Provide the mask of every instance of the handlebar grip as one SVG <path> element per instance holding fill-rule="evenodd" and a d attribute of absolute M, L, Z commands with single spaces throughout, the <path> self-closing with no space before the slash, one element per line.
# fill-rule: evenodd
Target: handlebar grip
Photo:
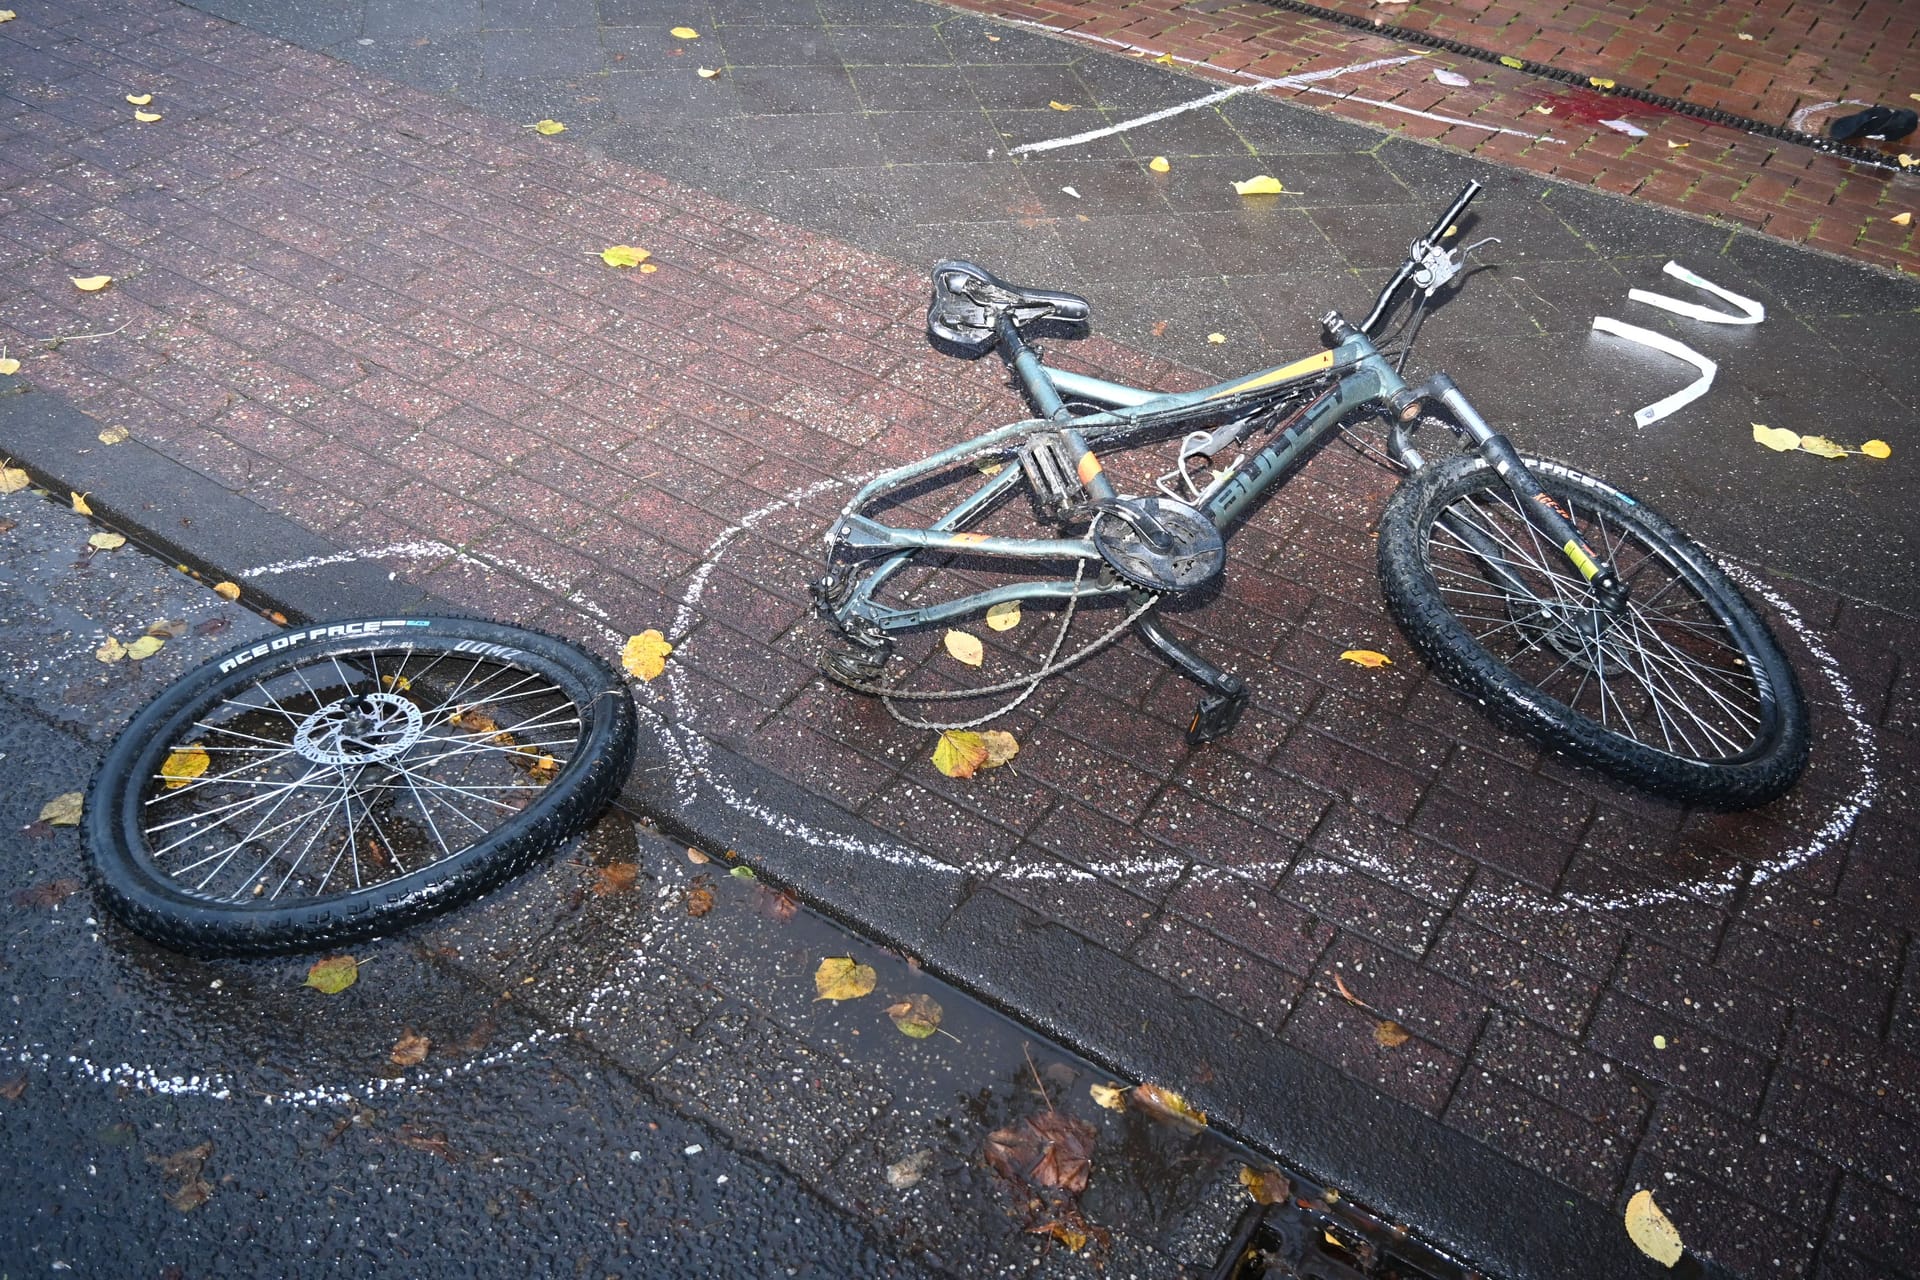
<path fill-rule="evenodd" d="M 1437 221 L 1424 238 L 1428 244 L 1438 245 L 1449 229 L 1453 227 L 1472 201 L 1483 189 L 1483 184 L 1477 180 L 1471 180 L 1444 215 Z"/>

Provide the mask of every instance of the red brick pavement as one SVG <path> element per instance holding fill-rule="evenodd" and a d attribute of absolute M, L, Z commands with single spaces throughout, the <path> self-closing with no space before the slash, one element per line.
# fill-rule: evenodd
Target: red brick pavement
<path fill-rule="evenodd" d="M 432 537 L 469 553 L 399 562 L 414 579 L 461 605 L 592 639 L 667 623 L 720 531 L 804 488 L 816 496 L 771 513 L 718 564 L 676 655 L 697 729 L 989 881 L 989 887 L 1580 1194 L 1604 1202 L 1653 1184 L 1694 1249 L 1751 1275 L 1858 1275 L 1919 1267 L 1920 883 L 1911 858 L 1920 716 L 1912 621 L 1805 584 L 1780 584 L 1804 623 L 1791 645 L 1820 706 L 1822 741 L 1805 785 L 1757 815 L 1689 815 L 1596 782 L 1495 731 L 1411 660 L 1369 673 L 1334 660 L 1357 640 L 1401 654 L 1373 585 L 1371 521 L 1391 479 L 1347 452 L 1327 452 L 1235 541 L 1233 606 L 1181 613 L 1175 623 L 1255 682 L 1257 704 L 1233 739 L 1197 754 L 1178 745 L 1193 691 L 1130 644 L 1094 660 L 1013 718 L 1021 767 L 958 783 L 927 766 L 928 739 L 813 677 L 805 584 L 841 471 L 914 455 L 1018 410 L 993 369 L 931 359 L 921 339 L 922 278 L 894 263 L 159 0 L 69 6 L 0 27 L 0 62 L 11 76 L 0 159 L 0 268 L 17 287 L 0 305 L 0 339 L 26 357 L 26 379 L 349 548 Z M 1112 342 L 1073 346 L 1085 367 L 1136 382 L 1189 376 Z M 1880 752 L 1880 793 L 1851 834 L 1823 835 L 1866 787 L 1849 716 Z M 657 272 L 613 271 L 592 253 L 616 241 L 648 246 Z M 1375 1040 L 1375 1018 L 1337 997 L 1335 980 L 1413 1034 L 1395 1049 Z M 133 123 L 120 97 L 153 90 L 166 127 Z M 1734 890 L 1755 866 L 1813 845 L 1790 872 Z M 1042 643 L 1026 626 L 1001 638 L 990 663 Z M 1830 649 L 1853 692 L 1840 694 L 1806 644 Z M 1071 893 L 1021 867 L 1083 867 Z M 113 274 L 107 292 L 77 293 L 69 275 Z M 125 322 L 116 337 L 46 346 L 48 335 L 99 333 Z"/>
<path fill-rule="evenodd" d="M 1905 176 L 1509 68 L 1434 50 L 1420 61 L 1341 77 L 1336 86 L 1350 97 L 1300 91 L 1297 102 L 1516 167 L 1762 230 L 1770 235 L 1900 271 L 1920 272 L 1920 224 L 1898 225 L 1894 217 L 1920 209 L 1920 168 Z M 1360 0 L 1327 0 L 1327 7 L 1775 124 L 1786 125 L 1801 108 L 1851 99 L 1913 108 L 1909 95 L 1920 91 L 1920 8 L 1900 0 L 1863 0 L 1841 4 L 1788 0 L 1741 4 L 1659 0 L 1631 6 L 1576 0 L 1421 0 L 1406 8 Z M 1155 56 L 1169 53 L 1204 70 L 1280 76 L 1415 51 L 1420 47 L 1248 0 L 944 0 L 956 7 L 1130 45 Z M 1620 117 L 1648 131 L 1644 139 L 1631 139 L 1596 122 Z M 1433 79 L 1436 67 L 1457 71 L 1474 83 L 1455 89 Z M 1920 133 L 1898 144 L 1863 144 L 1920 156 Z M 1823 122 L 1851 107 L 1813 114 L 1803 131 L 1818 132 Z M 1406 107 L 1473 123 L 1448 123 L 1405 113 Z M 1539 136 L 1524 138 L 1475 126 L 1493 126 Z"/>

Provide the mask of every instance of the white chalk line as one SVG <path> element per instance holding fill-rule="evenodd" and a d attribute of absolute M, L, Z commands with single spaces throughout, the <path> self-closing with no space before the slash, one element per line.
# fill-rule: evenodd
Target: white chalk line
<path fill-rule="evenodd" d="M 1350 64 L 1341 67 L 1274 77 L 1259 77 L 1245 71 L 1218 67 L 1204 60 L 1180 56 L 1109 38 L 1024 19 L 1006 19 L 1009 23 L 1084 42 L 1095 43 L 1222 74 L 1247 79 L 1250 83 L 1233 86 L 1185 103 L 1084 133 L 1011 147 L 1008 154 L 1034 153 L 1082 144 L 1158 122 L 1186 112 L 1210 106 L 1243 93 L 1292 88 L 1438 122 L 1564 146 L 1564 141 L 1549 135 L 1411 108 L 1403 105 L 1351 93 L 1317 87 L 1317 81 L 1420 60 L 1424 55 L 1398 55 Z"/>

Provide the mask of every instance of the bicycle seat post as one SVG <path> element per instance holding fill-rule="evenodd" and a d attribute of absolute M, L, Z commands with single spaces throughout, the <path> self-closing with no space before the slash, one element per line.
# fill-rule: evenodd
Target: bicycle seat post
<path fill-rule="evenodd" d="M 1033 403 L 1042 415 L 1060 425 L 1059 435 L 1072 459 L 1079 482 L 1094 503 L 1110 502 L 1118 498 L 1118 492 L 1104 474 L 1100 463 L 1078 431 L 1070 427 L 1071 414 L 1047 374 L 1037 352 L 1024 340 L 1012 315 L 1002 312 L 997 323 L 998 337 L 1003 358 L 1011 365 Z"/>

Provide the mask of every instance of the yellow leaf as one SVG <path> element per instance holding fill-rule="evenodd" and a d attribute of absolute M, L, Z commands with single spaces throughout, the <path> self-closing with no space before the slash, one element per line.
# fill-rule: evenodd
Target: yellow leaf
<path fill-rule="evenodd" d="M 125 102 L 135 106 L 147 106 L 153 101 L 152 93 L 136 94 L 125 94 Z"/>
<path fill-rule="evenodd" d="M 984 650 L 981 640 L 969 633 L 950 629 L 944 635 L 944 646 L 949 655 L 957 661 L 969 666 L 980 667 L 984 660 Z"/>
<path fill-rule="evenodd" d="M 1269 1168 L 1256 1168 L 1243 1165 L 1238 1176 L 1239 1181 L 1256 1203 L 1266 1205 L 1285 1203 L 1292 1193 L 1289 1180 L 1277 1170 Z"/>
<path fill-rule="evenodd" d="M 1910 154 L 1902 153 L 1897 158 L 1900 165 L 1903 169 L 1910 168 L 1920 164 L 1920 160 Z"/>
<path fill-rule="evenodd" d="M 158 652 L 165 645 L 165 639 L 151 635 L 143 635 L 125 647 L 126 657 L 131 660 L 143 660 Z"/>
<path fill-rule="evenodd" d="M 1376 1024 L 1373 1034 L 1374 1041 L 1383 1048 L 1396 1048 L 1405 1043 L 1410 1037 L 1409 1031 L 1399 1023 L 1389 1020 L 1382 1020 Z"/>
<path fill-rule="evenodd" d="M 1008 762 L 1018 754 L 1020 747 L 1016 738 L 1009 732 L 1001 730 L 988 730 L 980 735 L 987 754 L 982 767 L 995 768 Z"/>
<path fill-rule="evenodd" d="M 389 1060 L 392 1064 L 403 1067 L 417 1065 L 425 1059 L 429 1051 L 431 1043 L 428 1038 L 409 1029 L 397 1040 L 390 1053 Z"/>
<path fill-rule="evenodd" d="M 1117 1111 L 1124 1111 L 1126 1107 L 1125 1096 L 1126 1090 L 1123 1086 L 1094 1083 L 1089 1088 L 1090 1095 L 1097 1104 L 1104 1108 Z"/>
<path fill-rule="evenodd" d="M 877 977 L 874 967 L 858 963 L 849 957 L 823 959 L 815 973 L 816 999 L 839 1001 L 865 996 L 873 990 Z"/>
<path fill-rule="evenodd" d="M 47 802 L 40 811 L 39 820 L 47 823 L 51 826 L 73 826 L 79 823 L 83 808 L 83 794 L 77 790 L 59 795 Z"/>
<path fill-rule="evenodd" d="M 95 651 L 96 658 L 101 662 L 111 664 L 123 660 L 127 655 L 127 649 L 116 637 L 110 636 Z"/>
<path fill-rule="evenodd" d="M 70 491 L 70 495 L 72 510 L 79 514 L 86 515 L 94 515 L 93 511 L 87 502 L 85 494 Z"/>
<path fill-rule="evenodd" d="M 1504 55 L 1499 58 L 1499 62 L 1505 66 L 1514 69 L 1522 69 L 1525 65 L 1522 60 L 1509 56 Z"/>
<path fill-rule="evenodd" d="M 1232 185 L 1238 194 L 1247 195 L 1280 194 L 1284 192 L 1283 184 L 1270 175 L 1262 174 L 1243 181 L 1234 181 Z"/>
<path fill-rule="evenodd" d="M 31 482 L 30 474 L 23 469 L 0 464 L 0 494 L 17 492 L 28 487 Z"/>
<path fill-rule="evenodd" d="M 17 373 L 21 366 L 20 360 L 9 357 L 0 357 L 0 375 L 11 375 Z"/>
<path fill-rule="evenodd" d="M 123 426 L 114 425 L 103 429 L 96 435 L 100 442 L 107 445 L 111 445 L 123 442 L 131 436 L 129 430 Z"/>
<path fill-rule="evenodd" d="M 959 730 L 943 731 L 931 758 L 936 768 L 946 776 L 965 779 L 970 778 L 986 763 L 989 752 L 982 735 L 971 731 Z"/>
<path fill-rule="evenodd" d="M 1552 115 L 1555 109 L 1551 106 L 1541 104 L 1536 104 L 1532 109 L 1534 112 L 1545 115 Z"/>
<path fill-rule="evenodd" d="M 925 1039 L 938 1030 L 943 1014 L 941 1006 L 929 996 L 922 994 L 913 994 L 887 1008 L 886 1012 L 897 1028 L 910 1038 Z"/>
<path fill-rule="evenodd" d="M 1087 1232 L 1062 1219 L 1052 1219 L 1044 1224 L 1045 1233 L 1067 1247 L 1070 1252 L 1077 1252 L 1086 1246 L 1090 1237 Z"/>
<path fill-rule="evenodd" d="M 1791 451 L 1799 448 L 1801 440 L 1798 434 L 1785 429 L 1770 428 L 1763 424 L 1753 423 L 1752 428 L 1753 439 L 1770 449 L 1778 451 Z"/>
<path fill-rule="evenodd" d="M 1883 440 L 1875 439 L 1865 442 L 1861 447 L 1860 452 L 1868 456 L 1878 459 L 1884 459 L 1890 457 L 1890 446 Z"/>
<path fill-rule="evenodd" d="M 608 265 L 618 267 L 629 267 L 639 265 L 651 256 L 650 251 L 627 245 L 615 245 L 605 249 L 599 255 Z"/>
<path fill-rule="evenodd" d="M 353 984 L 357 979 L 358 965 L 355 957 L 348 955 L 336 955 L 317 961 L 310 967 L 304 985 L 312 987 L 326 994 L 337 994 Z"/>
<path fill-rule="evenodd" d="M 1004 469 L 1004 463 L 997 462 L 989 463 L 983 462 L 978 464 L 978 469 L 982 475 L 990 477 L 996 475 Z"/>
<path fill-rule="evenodd" d="M 664 671 L 666 656 L 673 652 L 673 647 L 665 641 L 663 634 L 658 629 L 649 629 L 630 638 L 622 650 L 621 658 L 624 669 L 631 675 L 649 683 Z"/>
<path fill-rule="evenodd" d="M 1159 1118 L 1175 1122 L 1184 1127 L 1198 1128 L 1205 1126 L 1207 1122 L 1205 1113 L 1192 1108 L 1180 1095 L 1168 1089 L 1149 1083 L 1140 1083 L 1133 1091 L 1134 1099 Z"/>
<path fill-rule="evenodd" d="M 1387 656 L 1377 651 L 1360 649 L 1346 650 L 1340 655 L 1341 659 L 1349 661 L 1363 667 L 1376 668 L 1392 664 L 1392 660 Z"/>
<path fill-rule="evenodd" d="M 1165 156 L 1155 156 L 1150 160 L 1148 168 L 1152 171 L 1158 173 L 1166 173 L 1170 171 L 1170 163 Z"/>
<path fill-rule="evenodd" d="M 144 123 L 151 123 L 160 121 L 163 117 L 160 113 L 147 112 L 147 111 L 136 109 L 134 113 L 134 118 L 138 121 Z"/>
<path fill-rule="evenodd" d="M 658 269 L 657 265 L 650 263 L 644 263 L 639 266 L 639 271 L 644 274 L 650 274 L 656 272 Z"/>
<path fill-rule="evenodd" d="M 1683 149 L 1690 146 L 1690 142 L 1684 142 L 1667 140 L 1666 145 L 1669 149 Z"/>
<path fill-rule="evenodd" d="M 1226 343 L 1227 339 L 1223 333 L 1215 332 L 1208 334 L 1206 339 L 1209 344 L 1216 345 L 1220 345 Z"/>
<path fill-rule="evenodd" d="M 1636 1192 L 1630 1200 L 1625 1213 L 1625 1226 L 1632 1241 L 1643 1253 L 1670 1268 L 1681 1258 L 1684 1248 L 1677 1229 L 1655 1203 L 1650 1190 L 1643 1189 Z"/>
<path fill-rule="evenodd" d="M 239 599 L 241 594 L 241 588 L 236 584 L 230 581 L 223 581 L 214 585 L 213 589 L 215 593 L 230 601 L 235 601 Z"/>
<path fill-rule="evenodd" d="M 1825 437 L 1814 435 L 1807 435 L 1800 438 L 1800 450 L 1827 458 L 1838 458 L 1847 456 L 1848 450 Z"/>
<path fill-rule="evenodd" d="M 0 22 L 13 21 L 17 16 L 16 12 L 11 10 L 0 10 Z"/>
<path fill-rule="evenodd" d="M 106 275 L 87 277 L 70 277 L 71 281 L 78 290 L 85 292 L 96 292 L 104 288 L 111 283 L 113 277 Z"/>
<path fill-rule="evenodd" d="M 989 608 L 986 613 L 985 620 L 989 628 L 995 631 L 1005 631 L 1016 627 L 1022 619 L 1019 601 L 1002 601 Z"/>
<path fill-rule="evenodd" d="M 697 70 L 697 75 L 703 79 L 711 79 L 717 77 L 720 73 L 718 70 L 700 66 Z"/>
<path fill-rule="evenodd" d="M 1590 77 L 1589 82 L 1593 87 L 1604 89 L 1611 89 L 1616 87 L 1616 83 L 1612 78 Z"/>
<path fill-rule="evenodd" d="M 103 531 L 90 536 L 89 545 L 99 550 L 112 550 L 124 545 L 127 540 L 124 536 L 117 533 Z"/>
<path fill-rule="evenodd" d="M 1911 224 L 1914 215 L 1909 211 L 1903 211 L 1902 213 L 1892 216 L 1889 220 L 1897 225 L 1906 226 Z"/>
<path fill-rule="evenodd" d="M 543 119 L 529 126 L 543 136 L 552 136 L 564 132 L 567 126 L 560 122 L 550 119 Z"/>
<path fill-rule="evenodd" d="M 1165 52 L 1153 60 L 1158 64 L 1169 66 L 1174 65 L 1175 60 L 1173 56 L 1170 52 Z"/>
<path fill-rule="evenodd" d="M 1735 34 L 1737 39 L 1743 41 L 1752 41 L 1756 38 L 1752 34 L 1744 32 L 1740 32 Z"/>
<path fill-rule="evenodd" d="M 1067 104 L 1054 100 L 1050 100 L 1049 105 L 1051 109 L 1062 112 L 1067 112 L 1075 109 L 1074 104 Z"/>
<path fill-rule="evenodd" d="M 210 756 L 201 745 L 191 744 L 171 752 L 161 766 L 160 773 L 168 790 L 180 788 L 202 775 L 210 765 Z"/>
<path fill-rule="evenodd" d="M 670 33 L 674 38 L 682 40 L 690 40 L 699 38 L 699 33 L 695 29 L 684 26 L 671 28 Z"/>

